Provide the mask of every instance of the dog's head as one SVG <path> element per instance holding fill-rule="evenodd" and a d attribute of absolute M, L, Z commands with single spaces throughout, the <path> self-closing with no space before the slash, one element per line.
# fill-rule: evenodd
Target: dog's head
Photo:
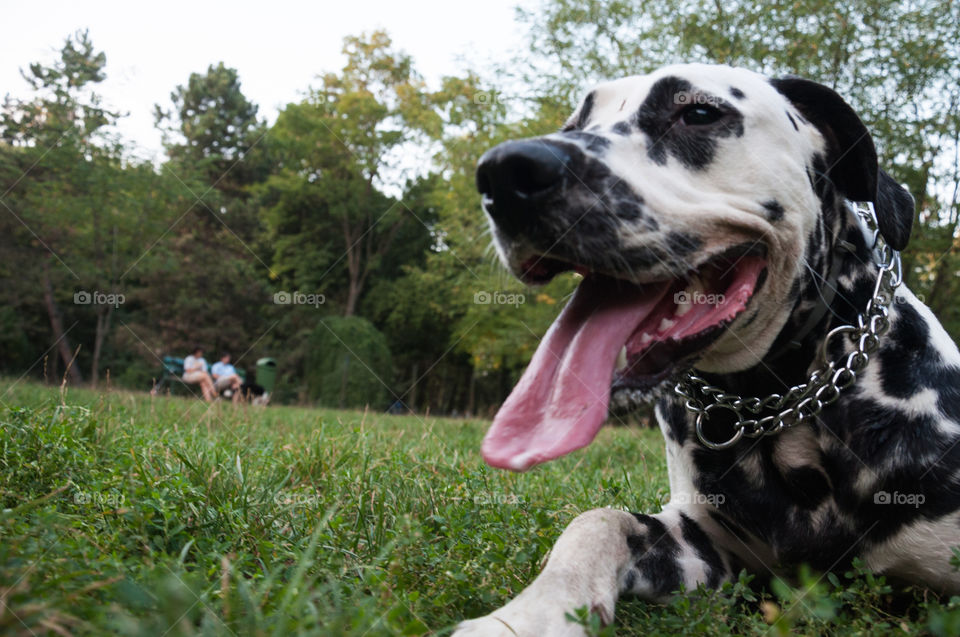
<path fill-rule="evenodd" d="M 589 93 L 559 133 L 504 143 L 486 153 L 478 165 L 477 182 L 501 260 L 521 279 L 531 284 L 544 283 L 559 273 L 574 270 L 584 277 L 575 295 L 545 337 L 518 386 L 503 405 L 484 443 L 485 458 L 496 466 L 522 470 L 590 443 L 604 420 L 612 394 L 615 402 L 649 392 L 691 365 L 706 372 L 735 372 L 755 366 L 775 342 L 797 300 L 799 280 L 820 249 L 826 251 L 845 223 L 841 199 L 876 201 L 883 237 L 897 250 L 906 244 L 913 216 L 910 195 L 879 170 L 872 139 L 853 110 L 830 88 L 799 78 L 772 80 L 753 72 L 724 66 L 684 65 L 602 84 Z M 821 234 L 827 241 L 810 241 Z"/>

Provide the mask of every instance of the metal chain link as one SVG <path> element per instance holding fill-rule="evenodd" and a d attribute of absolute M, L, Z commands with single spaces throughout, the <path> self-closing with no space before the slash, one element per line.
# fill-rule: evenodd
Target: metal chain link
<path fill-rule="evenodd" d="M 696 415 L 696 430 L 698 438 L 708 448 L 718 450 L 731 447 L 744 437 L 755 438 L 774 435 L 816 416 L 824 408 L 837 400 L 843 390 L 853 385 L 879 347 L 881 337 L 889 327 L 889 309 L 896 289 L 903 281 L 900 253 L 882 241 L 873 202 L 850 202 L 850 210 L 866 224 L 873 237 L 872 246 L 879 270 L 873 293 L 863 312 L 857 316 L 856 325 L 843 325 L 832 329 L 823 341 L 819 354 L 820 366 L 812 372 L 805 383 L 793 386 L 784 394 L 772 394 L 763 398 L 747 397 L 731 394 L 689 371 L 675 387 L 674 392 L 685 399 L 686 409 Z M 719 442 L 710 440 L 703 431 L 711 413 L 721 409 L 732 411 L 736 419 L 734 434 L 727 440 Z M 829 360 L 829 345 L 832 339 L 845 333 L 853 344 L 853 351 L 835 360 Z M 752 417 L 768 411 L 778 412 L 764 417 Z"/>

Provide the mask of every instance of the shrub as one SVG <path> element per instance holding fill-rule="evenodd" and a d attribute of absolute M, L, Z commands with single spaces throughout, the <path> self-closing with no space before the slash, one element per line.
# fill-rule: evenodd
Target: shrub
<path fill-rule="evenodd" d="M 358 317 L 327 317 L 320 322 L 309 339 L 305 375 L 309 399 L 322 405 L 341 408 L 370 406 L 380 409 L 386 408 L 391 402 L 392 358 L 385 336 L 366 319 Z"/>

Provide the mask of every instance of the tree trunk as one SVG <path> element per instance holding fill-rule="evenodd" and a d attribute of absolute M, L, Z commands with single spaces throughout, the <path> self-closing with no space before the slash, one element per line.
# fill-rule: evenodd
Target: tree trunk
<path fill-rule="evenodd" d="M 92 355 L 90 378 L 91 386 L 96 387 L 99 376 L 99 364 L 102 347 L 109 329 L 112 316 L 113 306 L 106 304 L 97 306 L 97 319 L 94 345 Z"/>
<path fill-rule="evenodd" d="M 77 384 L 82 383 L 82 375 L 77 365 L 72 365 L 73 353 L 67 335 L 64 330 L 61 315 L 55 301 L 52 285 L 49 274 L 49 258 L 43 261 L 42 274 L 44 300 L 56 344 L 61 358 L 70 376 L 71 381 Z"/>
<path fill-rule="evenodd" d="M 357 247 L 356 242 L 353 238 L 353 233 L 348 219 L 345 216 L 342 221 L 342 225 L 344 240 L 346 247 L 346 258 L 349 282 L 348 295 L 344 309 L 344 316 L 349 317 L 355 314 L 356 306 L 359 295 L 360 283 L 360 276 L 361 258 L 360 251 Z"/>
<path fill-rule="evenodd" d="M 348 317 L 355 316 L 356 308 L 360 293 L 360 286 L 358 278 L 354 276 L 353 272 L 351 270 L 350 276 L 347 300 L 344 309 L 344 316 Z"/>
<path fill-rule="evenodd" d="M 346 317 L 354 316 L 358 302 L 368 276 L 375 266 L 375 262 L 389 250 L 405 220 L 401 218 L 393 223 L 377 244 L 373 227 L 377 223 L 371 219 L 356 227 L 352 227 L 348 219 L 344 217 L 342 227 L 346 248 L 346 257 L 349 282 L 348 295 L 343 314 Z M 359 239 L 352 238 L 359 233 Z"/>

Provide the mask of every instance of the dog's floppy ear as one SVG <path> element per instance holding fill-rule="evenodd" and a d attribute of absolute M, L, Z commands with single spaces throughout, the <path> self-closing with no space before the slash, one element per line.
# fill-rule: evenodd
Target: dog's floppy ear
<path fill-rule="evenodd" d="M 912 196 L 878 167 L 877 153 L 872 138 L 855 111 L 832 89 L 816 82 L 796 77 L 787 77 L 770 80 L 773 87 L 786 97 L 810 123 L 817 127 L 828 144 L 827 175 L 841 194 L 851 201 L 874 201 L 881 234 L 892 249 L 901 250 L 907 245 L 914 216 Z"/>
<path fill-rule="evenodd" d="M 888 244 L 894 249 L 899 251 L 905 248 L 909 239 L 915 215 L 915 202 L 910 193 L 885 172 L 881 168 L 879 175 L 877 197 L 875 201 L 875 208 L 881 233 Z"/>

